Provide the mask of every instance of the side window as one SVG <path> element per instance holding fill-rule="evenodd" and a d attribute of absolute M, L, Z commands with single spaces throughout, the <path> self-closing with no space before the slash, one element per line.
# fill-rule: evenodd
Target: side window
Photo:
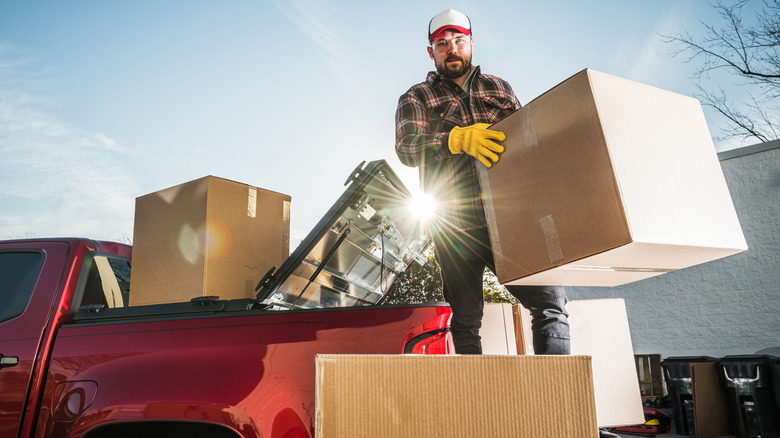
<path fill-rule="evenodd" d="M 26 307 L 30 299 L 42 267 L 44 256 L 39 252 L 0 252 L 0 321 L 4 321 L 20 315 Z"/>
<path fill-rule="evenodd" d="M 116 279 L 124 302 L 124 306 L 128 306 L 129 301 L 131 270 L 131 260 L 114 258 L 109 258 L 108 260 Z"/>
<path fill-rule="evenodd" d="M 86 261 L 87 265 L 82 273 L 83 291 L 80 306 L 101 304 L 108 308 L 126 307 L 129 299 L 130 261 L 125 259 L 110 257 L 103 255 L 96 255 L 90 260 Z"/>

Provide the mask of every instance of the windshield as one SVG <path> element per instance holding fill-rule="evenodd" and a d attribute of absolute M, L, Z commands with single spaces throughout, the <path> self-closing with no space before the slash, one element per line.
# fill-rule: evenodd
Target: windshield
<path fill-rule="evenodd" d="M 397 277 L 413 262 L 425 263 L 426 259 L 422 254 L 429 242 L 420 223 L 409 211 L 410 193 L 384 160 L 371 162 L 362 169 L 362 162 L 347 181 L 349 185 L 345 192 L 281 267 L 281 268 L 262 282 L 258 298 L 272 310 L 300 308 L 319 308 L 373 305 L 381 302 Z"/>

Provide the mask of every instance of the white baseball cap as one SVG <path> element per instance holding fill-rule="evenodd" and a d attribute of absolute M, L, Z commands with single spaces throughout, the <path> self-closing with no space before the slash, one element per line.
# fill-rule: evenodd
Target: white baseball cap
<path fill-rule="evenodd" d="M 448 9 L 433 17 L 429 24 L 429 41 L 437 39 L 442 32 L 449 29 L 455 30 L 466 35 L 471 35 L 471 26 L 470 19 L 464 14 L 453 9 Z"/>

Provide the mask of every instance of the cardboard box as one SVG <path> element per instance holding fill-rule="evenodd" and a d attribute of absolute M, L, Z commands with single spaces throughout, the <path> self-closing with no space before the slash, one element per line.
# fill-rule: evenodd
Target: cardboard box
<path fill-rule="evenodd" d="M 592 357 L 593 376 L 598 427 L 602 428 L 640 424 L 645 422 L 641 396 L 624 300 L 620 299 L 599 299 L 597 300 L 573 300 L 566 305 L 569 316 L 572 355 L 586 355 Z M 515 323 L 522 335 L 518 339 L 518 353 L 534 355 L 531 327 L 531 316 L 529 311 L 518 304 L 514 307 Z"/>
<path fill-rule="evenodd" d="M 589 357 L 580 356 L 487 356 L 455 355 L 318 355 L 316 360 L 316 438 L 341 437 L 544 437 L 593 438 L 598 437 Z"/>
<path fill-rule="evenodd" d="M 482 342 L 482 348 L 483 354 L 490 355 L 505 355 L 509 354 L 513 355 L 517 354 L 517 345 L 515 335 L 515 327 L 513 315 L 513 306 L 510 304 L 494 303 L 485 303 L 480 334 Z"/>
<path fill-rule="evenodd" d="M 130 294 L 130 306 L 188 301 L 198 296 L 218 296 L 222 299 L 250 298 L 255 296 L 254 288 L 266 272 L 273 266 L 279 266 L 289 256 L 289 218 L 290 196 L 211 176 L 202 178 L 137 198 L 135 215 Z"/>
<path fill-rule="evenodd" d="M 527 106 L 495 124 L 493 128 L 506 133 L 505 150 L 499 162 L 489 169 L 480 166 L 480 178 L 487 195 L 485 206 L 499 281 L 503 284 L 597 286 L 615 286 L 742 252 L 748 249 L 698 100 L 588 69 L 577 74 L 530 102 Z"/>
<path fill-rule="evenodd" d="M 734 430 L 725 391 L 718 377 L 718 364 L 714 362 L 702 362 L 700 363 L 691 363 L 691 381 L 694 411 L 695 437 L 700 438 L 717 438 L 733 436 Z"/>

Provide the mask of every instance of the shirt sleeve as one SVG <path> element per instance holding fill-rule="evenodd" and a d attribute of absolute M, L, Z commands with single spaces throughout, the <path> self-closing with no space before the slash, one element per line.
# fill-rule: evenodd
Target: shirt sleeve
<path fill-rule="evenodd" d="M 396 140 L 395 147 L 398 158 L 405 166 L 416 167 L 427 161 L 435 161 L 442 160 L 451 155 L 447 146 L 448 137 L 449 133 L 432 133 L 431 131 L 428 111 L 418 97 L 411 90 L 400 97 L 395 117 L 396 127 Z"/>
<path fill-rule="evenodd" d="M 505 86 L 508 95 L 513 104 L 515 110 L 521 108 L 521 105 L 509 83 L 505 81 L 502 81 Z"/>

